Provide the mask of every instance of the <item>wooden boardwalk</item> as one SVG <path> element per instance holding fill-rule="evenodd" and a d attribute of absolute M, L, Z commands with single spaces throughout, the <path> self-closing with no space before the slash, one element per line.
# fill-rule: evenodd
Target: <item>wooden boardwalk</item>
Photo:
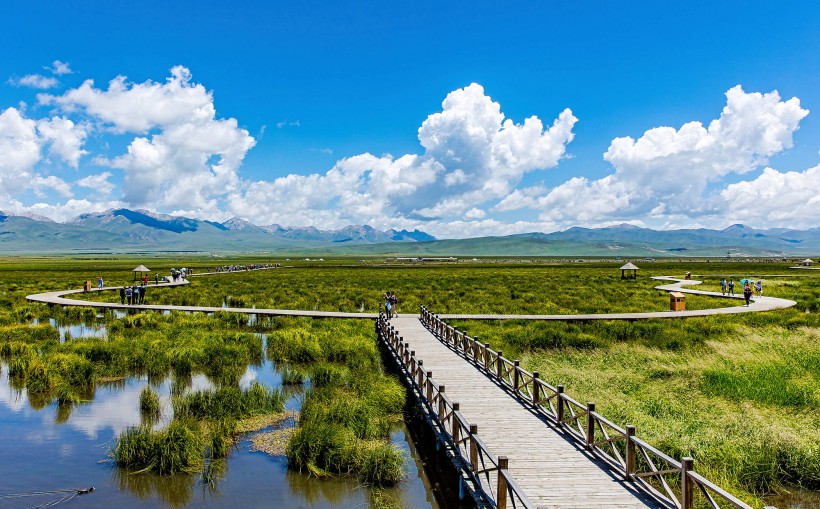
<path fill-rule="evenodd" d="M 490 506 L 500 508 L 609 508 L 662 507 L 680 509 L 699 507 L 748 509 L 752 508 L 696 472 L 693 460 L 687 457 L 676 460 L 638 437 L 634 426 L 620 426 L 597 412 L 594 403 L 580 403 L 564 392 L 563 386 L 553 386 L 542 380 L 537 372 L 529 372 L 497 351 L 457 330 L 422 307 L 420 317 L 379 318 L 376 325 L 379 335 L 400 367 L 400 371 L 441 436 L 448 437 L 451 454 L 461 466 L 462 478 L 476 487 L 468 491 L 487 493 Z"/>
<path fill-rule="evenodd" d="M 500 385 L 445 345 L 430 333 L 416 316 L 393 318 L 390 323 L 414 352 L 417 359 L 422 360 L 424 370 L 430 371 L 436 384 L 445 386 L 447 398 L 459 404 L 459 410 L 465 419 L 478 426 L 478 433 L 489 450 L 508 458 L 510 474 L 534 507 L 553 508 L 634 508 L 663 507 L 641 491 L 633 484 L 614 474 L 607 464 L 587 451 L 563 432 L 558 430 L 528 404 L 514 397 Z"/>
<path fill-rule="evenodd" d="M 511 320 L 569 321 L 624 320 L 629 321 L 651 319 L 680 318 L 765 311 L 788 308 L 796 305 L 795 301 L 780 298 L 763 296 L 753 296 L 749 306 L 741 305 L 729 307 L 678 311 L 615 313 L 583 314 L 526 315 L 492 314 L 439 314 L 440 319 L 455 320 Z M 662 281 L 668 281 L 672 283 L 655 287 L 659 290 L 709 296 L 713 297 L 743 301 L 742 287 L 737 295 L 724 295 L 719 292 L 696 290 L 685 287 L 702 284 L 699 280 L 685 280 L 664 276 L 656 276 L 651 279 Z"/>
<path fill-rule="evenodd" d="M 659 318 L 679 318 L 766 311 L 791 307 L 797 305 L 795 301 L 772 297 L 753 297 L 751 306 L 742 305 L 730 307 L 694 310 L 632 313 L 538 315 L 478 314 L 439 314 L 439 318 L 449 320 L 529 320 L 562 321 L 619 320 L 641 320 Z M 66 295 L 83 293 L 82 289 L 56 291 L 27 295 L 26 300 L 54 305 L 92 307 L 107 309 L 131 309 L 212 313 L 220 311 L 236 313 L 253 314 L 261 316 L 298 316 L 318 318 L 368 319 L 378 319 L 378 313 L 335 312 L 327 311 L 197 306 L 162 305 L 147 304 L 139 305 L 130 305 L 113 302 L 99 302 L 65 298 Z M 700 281 L 679 279 L 663 276 L 659 276 L 652 279 L 670 281 L 672 284 L 657 286 L 658 290 L 673 291 L 741 300 L 743 295 L 727 296 L 720 293 L 688 289 L 683 286 L 702 284 Z M 186 279 L 177 282 L 148 285 L 148 288 L 174 287 L 189 284 Z M 194 274 L 194 276 L 233 274 L 244 271 Z M 92 288 L 91 292 L 119 290 L 119 287 L 106 287 L 102 289 Z M 244 272 L 269 269 L 250 269 Z"/>
<path fill-rule="evenodd" d="M 317 318 L 368 319 L 372 320 L 378 317 L 378 313 L 358 313 L 298 310 L 221 307 L 171 305 L 149 304 L 133 305 L 108 302 L 88 301 L 68 298 L 64 295 L 85 293 L 81 288 L 76 290 L 65 290 L 28 295 L 26 300 L 53 305 L 91 307 L 105 309 L 128 310 L 143 310 L 211 313 L 220 312 L 226 312 L 248 314 L 262 316 L 296 316 Z M 146 285 L 149 290 L 149 296 L 153 288 L 165 288 L 190 284 L 185 280 L 171 283 L 162 283 L 155 285 Z M 116 291 L 121 287 L 106 287 L 102 289 L 92 288 L 91 292 L 104 291 Z"/>

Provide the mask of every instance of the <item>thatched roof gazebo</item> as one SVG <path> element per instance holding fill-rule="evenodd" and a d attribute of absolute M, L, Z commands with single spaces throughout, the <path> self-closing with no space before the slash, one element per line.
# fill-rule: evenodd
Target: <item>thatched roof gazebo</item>
<path fill-rule="evenodd" d="M 633 279 L 637 279 L 637 272 L 639 268 L 630 262 L 628 262 L 620 268 L 622 275 L 622 279 L 632 278 Z M 631 275 L 630 273 L 631 270 Z"/>
<path fill-rule="evenodd" d="M 810 267 L 812 263 L 814 263 L 812 259 L 807 258 L 800 263 L 803 263 L 806 267 Z"/>
<path fill-rule="evenodd" d="M 136 282 L 138 273 L 146 273 L 150 272 L 150 269 L 149 269 L 143 265 L 139 265 L 139 266 L 134 269 L 133 268 L 134 275 L 134 279 Z"/>

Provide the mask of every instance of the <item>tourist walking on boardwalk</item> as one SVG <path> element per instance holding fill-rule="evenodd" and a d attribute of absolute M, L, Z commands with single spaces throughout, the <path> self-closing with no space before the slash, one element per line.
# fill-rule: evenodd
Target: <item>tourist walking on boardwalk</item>
<path fill-rule="evenodd" d="M 727 287 L 727 283 L 725 278 L 722 278 L 721 282 L 720 283 L 722 295 L 726 295 Z"/>
<path fill-rule="evenodd" d="M 143 280 L 143 285 L 147 285 L 148 283 L 148 276 L 149 275 L 145 274 Z"/>
<path fill-rule="evenodd" d="M 155 273 L 155 284 L 158 284 L 159 280 L 159 278 L 158 273 Z"/>
<path fill-rule="evenodd" d="M 103 288 L 103 278 L 101 274 L 98 279 L 98 288 L 101 289 Z"/>
<path fill-rule="evenodd" d="M 730 278 L 729 282 L 728 283 L 728 291 L 729 295 L 734 295 L 734 283 L 733 279 Z"/>
<path fill-rule="evenodd" d="M 119 291 L 121 300 L 121 304 L 125 305 L 125 299 L 126 295 L 125 291 L 125 287 L 121 287 Z"/>
<path fill-rule="evenodd" d="M 391 316 L 396 317 L 398 316 L 397 311 L 397 307 L 398 301 L 397 297 L 394 292 L 391 291 L 390 294 L 389 298 L 393 315 Z"/>
<path fill-rule="evenodd" d="M 751 305 L 750 304 L 750 299 L 752 295 L 753 291 L 752 290 L 752 286 L 750 282 L 746 282 L 744 286 L 743 293 L 746 305 L 747 306 Z"/>
<path fill-rule="evenodd" d="M 139 290 L 139 303 L 141 306 L 144 302 L 145 297 L 146 287 L 144 284 Z"/>
<path fill-rule="evenodd" d="M 134 286 L 133 289 L 133 304 L 136 305 L 139 303 L 140 295 L 140 289 L 138 286 Z"/>
<path fill-rule="evenodd" d="M 392 317 L 392 305 L 389 293 L 388 291 L 387 293 L 383 294 L 384 306 L 385 312 L 388 320 Z"/>
<path fill-rule="evenodd" d="M 132 305 L 133 292 L 132 288 L 130 286 L 126 286 L 125 289 L 125 297 L 128 304 L 128 305 Z"/>
<path fill-rule="evenodd" d="M 763 294 L 763 290 L 762 281 L 760 280 L 758 280 L 755 285 L 755 289 L 758 296 L 762 296 Z"/>

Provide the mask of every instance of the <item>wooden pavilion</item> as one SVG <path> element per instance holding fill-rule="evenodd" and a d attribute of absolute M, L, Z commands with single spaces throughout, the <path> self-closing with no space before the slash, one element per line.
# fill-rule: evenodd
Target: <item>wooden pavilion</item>
<path fill-rule="evenodd" d="M 630 262 L 628 262 L 620 268 L 622 275 L 622 279 L 627 279 L 631 278 L 633 279 L 637 279 L 637 272 L 639 268 Z"/>
<path fill-rule="evenodd" d="M 151 272 L 150 271 L 150 269 L 149 269 L 143 265 L 139 265 L 139 266 L 134 269 L 133 268 L 134 276 L 134 281 L 138 280 L 137 279 L 138 274 Z"/>

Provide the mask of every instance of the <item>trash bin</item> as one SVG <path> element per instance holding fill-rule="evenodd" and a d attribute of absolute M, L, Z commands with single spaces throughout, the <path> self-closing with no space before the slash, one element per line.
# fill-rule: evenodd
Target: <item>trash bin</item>
<path fill-rule="evenodd" d="M 685 298 L 685 294 L 678 292 L 670 292 L 670 311 L 683 311 L 686 309 Z"/>
<path fill-rule="evenodd" d="M 92 287 L 92 284 L 90 280 L 86 280 L 84 283 L 84 288 L 83 286 L 84 292 L 90 292 Z"/>

